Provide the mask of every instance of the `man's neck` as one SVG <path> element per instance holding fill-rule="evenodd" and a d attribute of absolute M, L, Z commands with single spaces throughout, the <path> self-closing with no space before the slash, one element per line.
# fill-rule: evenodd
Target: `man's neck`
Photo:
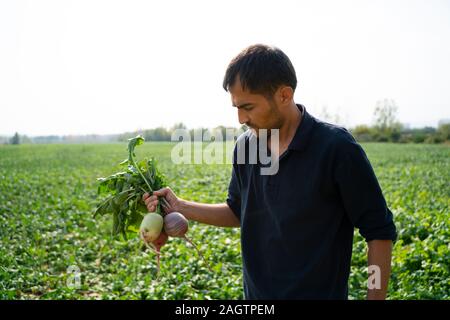
<path fill-rule="evenodd" d="M 293 138 L 302 119 L 302 113 L 294 102 L 289 111 L 286 117 L 286 121 L 280 129 L 279 136 L 280 150 L 282 146 L 288 147 Z"/>
<path fill-rule="evenodd" d="M 301 112 L 295 103 L 293 103 L 285 117 L 286 120 L 279 130 L 279 150 L 278 155 L 280 155 L 286 151 L 296 132 L 298 127 L 303 119 Z M 268 144 L 269 150 L 271 143 L 270 138 L 269 136 Z"/>

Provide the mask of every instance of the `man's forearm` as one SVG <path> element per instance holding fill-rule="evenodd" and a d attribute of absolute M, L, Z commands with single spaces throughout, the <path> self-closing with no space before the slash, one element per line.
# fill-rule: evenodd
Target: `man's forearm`
<path fill-rule="evenodd" d="M 368 265 L 373 267 L 373 274 L 369 274 L 369 286 L 367 294 L 367 300 L 382 300 L 386 298 L 387 291 L 391 268 L 392 240 L 373 240 L 368 242 Z"/>
<path fill-rule="evenodd" d="M 239 227 L 240 225 L 239 221 L 235 215 L 226 203 L 220 204 L 205 204 L 188 201 L 184 200 L 180 200 L 180 206 L 179 210 L 187 219 L 211 225 L 222 227 Z"/>

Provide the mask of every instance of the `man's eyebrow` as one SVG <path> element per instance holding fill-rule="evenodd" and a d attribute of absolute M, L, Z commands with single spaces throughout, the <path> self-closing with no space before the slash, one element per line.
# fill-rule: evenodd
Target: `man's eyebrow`
<path fill-rule="evenodd" d="M 239 108 L 237 109 L 243 108 L 252 104 L 253 103 L 242 103 L 244 104 L 236 105 L 233 104 L 233 107 Z"/>

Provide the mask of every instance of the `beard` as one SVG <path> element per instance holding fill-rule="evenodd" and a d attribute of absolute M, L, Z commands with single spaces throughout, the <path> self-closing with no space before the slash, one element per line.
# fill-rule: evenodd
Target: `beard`
<path fill-rule="evenodd" d="M 280 111 L 278 106 L 272 98 L 266 98 L 269 106 L 268 114 L 267 119 L 264 123 L 257 124 L 249 122 L 245 124 L 254 136 L 259 137 L 261 129 L 268 131 L 266 134 L 268 138 L 271 136 L 271 130 L 276 129 L 281 129 L 284 119 Z"/>
<path fill-rule="evenodd" d="M 248 125 L 247 125 L 252 134 L 258 137 L 262 134 L 267 136 L 267 138 L 270 138 L 273 130 L 278 130 L 282 127 L 281 126 L 280 122 L 276 122 L 275 124 L 268 126 L 266 127 L 268 128 L 259 128 L 254 126 Z"/>

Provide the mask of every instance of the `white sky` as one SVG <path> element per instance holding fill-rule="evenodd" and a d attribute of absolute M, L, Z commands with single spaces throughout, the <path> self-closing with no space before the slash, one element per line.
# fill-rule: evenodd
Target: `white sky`
<path fill-rule="evenodd" d="M 312 114 L 318 116 L 324 105 L 331 114 L 339 114 L 347 126 L 371 122 L 376 101 L 385 98 L 394 99 L 399 107 L 399 120 L 414 126 L 437 125 L 438 120 L 450 117 L 450 0 L 427 0 L 287 1 L 237 0 L 215 1 L 114 1 L 76 0 L 34 1 L 0 0 L 0 135 L 11 135 L 16 131 L 26 135 L 115 133 L 159 126 L 169 127 L 180 120 L 190 127 L 238 126 L 236 110 L 232 108 L 229 96 L 222 88 L 222 79 L 228 62 L 243 48 L 256 42 L 276 45 L 289 56 L 296 69 L 299 85 L 296 92 L 296 102 L 303 103 Z"/>

